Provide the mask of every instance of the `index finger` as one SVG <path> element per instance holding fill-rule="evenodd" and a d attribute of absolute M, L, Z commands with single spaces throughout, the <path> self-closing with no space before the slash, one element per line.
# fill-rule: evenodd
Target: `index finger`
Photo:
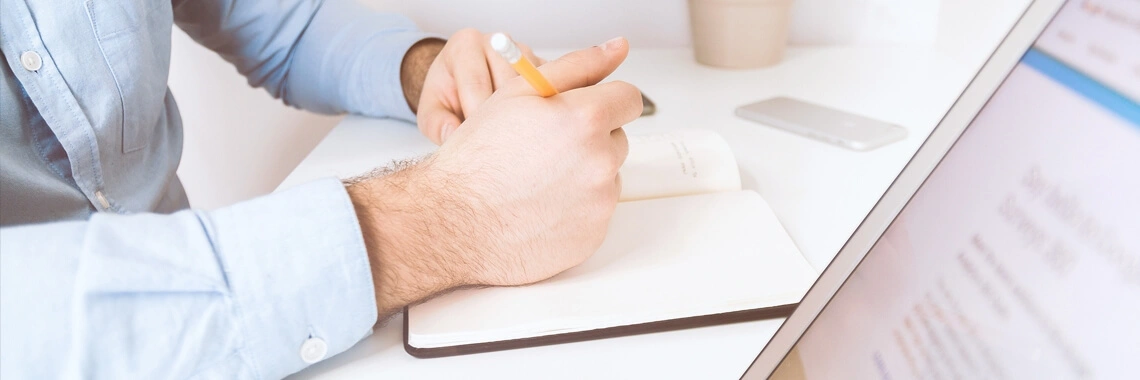
<path fill-rule="evenodd" d="M 601 121 L 592 127 L 601 128 L 608 132 L 618 129 L 638 118 L 642 112 L 643 106 L 639 90 L 631 84 L 621 81 L 615 81 L 589 87 L 571 90 L 565 93 L 562 100 L 569 106 L 574 107 L 578 113 L 587 114 L 582 118 L 592 121 Z"/>
<path fill-rule="evenodd" d="M 463 119 L 470 117 L 476 110 L 493 92 L 494 85 L 488 62 L 482 44 L 458 44 L 455 48 L 460 49 L 455 55 L 450 57 L 449 71 L 454 79 L 458 96 Z"/>
<path fill-rule="evenodd" d="M 628 54 L 629 47 L 628 41 L 620 37 L 611 40 L 601 45 L 575 51 L 542 65 L 538 69 L 559 92 L 564 92 L 596 84 L 612 73 L 624 60 Z M 515 82 L 504 88 L 503 92 L 516 96 L 530 94 L 534 94 L 535 90 L 520 78 L 514 78 Z"/>

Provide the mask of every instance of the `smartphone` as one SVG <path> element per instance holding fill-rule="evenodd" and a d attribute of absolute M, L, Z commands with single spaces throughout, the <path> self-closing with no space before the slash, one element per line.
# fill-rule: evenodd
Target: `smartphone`
<path fill-rule="evenodd" d="M 643 111 L 641 116 L 646 116 L 653 115 L 656 109 L 655 105 L 643 92 L 641 95 L 643 103 Z"/>
<path fill-rule="evenodd" d="M 908 133 L 903 127 L 792 98 L 778 97 L 738 107 L 735 114 L 742 118 L 857 151 L 868 151 L 904 139 Z"/>

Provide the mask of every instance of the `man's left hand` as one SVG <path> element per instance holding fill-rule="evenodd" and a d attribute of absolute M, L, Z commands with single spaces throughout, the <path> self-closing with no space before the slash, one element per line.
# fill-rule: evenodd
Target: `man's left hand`
<path fill-rule="evenodd" d="M 402 69 L 405 95 L 413 111 L 417 113 L 418 127 L 424 135 L 437 144 L 442 144 L 453 131 L 489 97 L 509 79 L 518 76 L 511 66 L 492 49 L 489 42 L 490 36 L 474 29 L 465 29 L 457 32 L 447 41 L 437 40 L 424 40 L 412 47 L 405 58 Z M 523 54 L 536 65 L 542 65 L 545 61 L 535 56 L 528 46 L 516 42 Z M 422 87 L 415 87 L 415 83 L 422 83 Z"/>

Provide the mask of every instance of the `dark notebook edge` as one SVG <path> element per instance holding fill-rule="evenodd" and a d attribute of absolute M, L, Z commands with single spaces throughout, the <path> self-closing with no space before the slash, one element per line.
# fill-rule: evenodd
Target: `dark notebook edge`
<path fill-rule="evenodd" d="M 682 318 L 567 333 L 510 340 L 432 348 L 418 348 L 409 344 L 409 314 L 407 308 L 404 309 L 403 339 L 405 351 L 412 356 L 419 358 L 433 358 L 490 352 L 602 339 L 661 332 L 774 318 L 785 318 L 791 315 L 799 303 L 785 305 Z"/>

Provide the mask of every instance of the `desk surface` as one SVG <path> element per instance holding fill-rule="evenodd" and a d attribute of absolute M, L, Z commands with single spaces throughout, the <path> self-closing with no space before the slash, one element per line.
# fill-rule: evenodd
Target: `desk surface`
<path fill-rule="evenodd" d="M 757 191 L 767 200 L 809 262 L 822 271 L 962 91 L 982 62 L 958 62 L 923 47 L 817 47 L 790 49 L 785 60 L 774 68 L 743 71 L 717 70 L 695 65 L 688 50 L 634 50 L 612 78 L 634 83 L 657 104 L 657 115 L 642 118 L 626 126 L 629 134 L 644 134 L 680 128 L 704 128 L 718 131 L 730 142 L 739 162 L 744 187 Z M 295 378 L 408 378 L 507 377 L 530 378 L 737 378 L 775 332 L 782 320 L 771 320 L 544 347 L 437 359 L 416 359 L 403 352 L 401 319 L 394 319 L 352 349 L 298 374 Z M 422 156 L 435 148 L 414 126 L 396 121 L 349 117 L 336 127 L 278 188 L 286 188 L 318 177 L 356 175 L 398 159 Z M 905 140 L 868 152 L 854 152 L 739 119 L 732 114 L 736 106 L 780 95 L 794 97 L 905 126 L 909 133 Z"/>

